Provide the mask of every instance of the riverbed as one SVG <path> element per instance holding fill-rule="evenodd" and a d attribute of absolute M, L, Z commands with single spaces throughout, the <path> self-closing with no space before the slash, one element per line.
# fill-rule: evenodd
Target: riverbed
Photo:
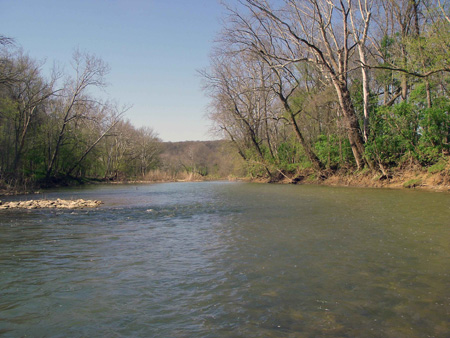
<path fill-rule="evenodd" d="M 11 337 L 359 337 L 450 337 L 450 194 L 415 191 L 256 184 L 233 182 L 198 182 L 130 185 L 103 185 L 52 191 L 36 196 L 10 197 L 9 200 L 46 198 L 102 200 L 103 204 L 95 209 L 71 210 L 42 209 L 32 210 L 5 210 L 0 213 L 0 336 Z"/>

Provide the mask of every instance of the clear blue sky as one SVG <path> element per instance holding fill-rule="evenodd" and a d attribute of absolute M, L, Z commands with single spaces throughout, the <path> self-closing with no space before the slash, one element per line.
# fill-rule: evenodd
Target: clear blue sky
<path fill-rule="evenodd" d="M 40 60 L 45 59 L 50 66 L 54 60 L 67 68 L 74 48 L 94 54 L 108 63 L 111 69 L 107 79 L 108 83 L 107 94 L 123 104 L 132 104 L 133 108 L 125 114 L 134 126 L 151 126 L 164 141 L 205 140 L 213 138 L 208 132 L 210 123 L 205 117 L 208 100 L 201 90 L 201 79 L 196 70 L 208 67 L 208 57 L 214 40 L 221 27 L 220 21 L 224 10 L 217 0 L 0 0 L 0 34 L 13 38 L 32 57 Z"/>

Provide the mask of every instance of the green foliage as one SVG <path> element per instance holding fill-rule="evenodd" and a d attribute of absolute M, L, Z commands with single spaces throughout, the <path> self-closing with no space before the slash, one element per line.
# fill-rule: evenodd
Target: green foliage
<path fill-rule="evenodd" d="M 159 154 L 156 148 L 158 140 L 150 128 L 137 129 L 120 119 L 125 110 L 110 102 L 104 102 L 88 94 L 87 89 L 103 85 L 107 67 L 102 60 L 84 53 L 74 52 L 74 60 L 76 75 L 84 79 L 67 77 L 67 81 L 58 83 L 55 78 L 47 80 L 41 73 L 41 65 L 19 51 L 9 51 L 10 46 L 0 46 L 0 132 L 0 184 L 15 186 L 26 183 L 42 181 L 55 182 L 66 176 L 71 176 L 78 180 L 84 177 L 110 177 L 125 172 L 134 175 L 141 173 L 155 165 Z"/>
<path fill-rule="evenodd" d="M 434 22 L 419 36 L 411 35 L 404 39 L 405 49 L 408 56 L 407 68 L 412 71 L 417 71 L 424 73 L 448 68 L 448 66 L 450 59 L 449 55 L 448 42 L 450 39 L 450 26 L 447 20 L 433 20 Z"/>
<path fill-rule="evenodd" d="M 435 163 L 441 158 L 442 154 L 450 150 L 448 140 L 449 135 L 450 119 L 449 113 L 450 111 L 450 100 L 445 97 L 434 97 L 432 107 L 427 107 L 426 102 L 426 93 L 425 84 L 422 83 L 416 86 L 415 90 L 411 94 L 411 98 L 410 102 L 416 106 L 419 111 L 418 117 L 419 119 L 418 124 L 419 126 L 417 130 L 418 144 L 416 149 L 414 149 L 414 154 L 417 160 L 423 165 L 427 165 Z"/>
<path fill-rule="evenodd" d="M 417 90 L 411 94 L 411 102 L 404 101 L 391 107 L 381 107 L 376 110 L 371 119 L 372 135 L 366 146 L 366 151 L 369 156 L 377 160 L 382 164 L 390 166 L 398 165 L 404 156 L 410 156 L 421 164 L 426 165 L 436 163 L 441 157 L 443 153 L 449 150 L 449 146 L 448 142 L 450 121 L 449 114 L 450 108 L 450 104 L 449 100 L 442 98 L 436 101 L 432 108 L 424 108 L 423 99 L 423 87 L 419 86 Z"/>
<path fill-rule="evenodd" d="M 414 106 L 406 102 L 403 102 L 392 107 L 379 107 L 371 117 L 371 136 L 366 145 L 366 153 L 369 158 L 375 159 L 383 165 L 391 166 L 399 163 L 400 160 L 405 154 L 414 152 L 416 148 L 418 137 L 417 131 L 419 126 L 419 116 Z"/>
<path fill-rule="evenodd" d="M 280 143 L 277 149 L 277 164 L 280 169 L 288 172 L 294 172 L 306 161 L 303 149 L 295 140 L 296 139 L 292 138 L 287 141 Z"/>
<path fill-rule="evenodd" d="M 395 38 L 390 36 L 384 35 L 382 39 L 381 40 L 380 47 L 381 45 L 381 50 L 383 53 L 385 58 L 387 59 L 391 57 L 390 49 L 391 49 L 395 42 Z"/>
<path fill-rule="evenodd" d="M 320 135 L 314 147 L 316 154 L 322 163 L 326 164 L 327 168 L 337 168 L 342 165 L 349 162 L 352 158 L 352 154 L 350 144 L 347 138 L 343 139 L 335 135 Z"/>
<path fill-rule="evenodd" d="M 357 115 L 360 122 L 360 126 L 361 130 L 363 129 L 364 119 L 364 103 L 363 86 L 362 82 L 357 78 L 353 83 L 351 88 L 351 92 L 352 102 Z M 370 92 L 369 93 L 369 104 L 368 106 L 369 116 L 372 115 L 374 110 L 377 106 L 378 100 L 377 96 Z"/>
<path fill-rule="evenodd" d="M 256 149 L 252 148 L 248 148 L 246 149 L 245 150 L 245 155 L 246 159 L 245 168 L 246 173 L 251 177 L 262 177 L 266 176 L 267 173 L 265 169 L 265 163 L 264 163 Z"/>
<path fill-rule="evenodd" d="M 428 168 L 428 172 L 431 174 L 433 174 L 441 172 L 445 170 L 447 165 L 445 161 L 441 161 L 433 165 Z"/>
<path fill-rule="evenodd" d="M 17 115 L 18 107 L 18 102 L 14 101 L 11 97 L 4 96 L 6 97 L 0 97 L 0 110 L 1 114 L 0 116 L 3 121 L 2 121 L 1 125 L 4 125 L 4 120 L 14 120 L 15 116 Z"/>
<path fill-rule="evenodd" d="M 424 109 L 423 112 L 421 121 L 420 138 L 418 158 L 422 164 L 432 164 L 439 160 L 443 153 L 450 151 L 450 146 L 448 142 L 450 122 L 450 115 L 449 117 L 450 106 L 449 102 L 445 102 L 444 106 L 437 104 L 430 108 Z"/>

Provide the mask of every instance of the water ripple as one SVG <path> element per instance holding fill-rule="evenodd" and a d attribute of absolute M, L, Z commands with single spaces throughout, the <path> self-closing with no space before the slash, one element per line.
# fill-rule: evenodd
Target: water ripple
<path fill-rule="evenodd" d="M 220 183 L 187 183 L 142 186 L 99 187 L 65 192 L 68 196 L 101 199 L 106 203 L 97 209 L 71 211 L 41 210 L 9 212 L 0 214 L 0 336 L 68 337 L 93 336 L 124 337 L 356 337 L 445 337 L 449 335 L 448 316 L 450 312 L 449 240 L 450 198 L 443 194 L 412 194 L 408 192 Z M 65 197 L 61 190 L 58 197 Z"/>

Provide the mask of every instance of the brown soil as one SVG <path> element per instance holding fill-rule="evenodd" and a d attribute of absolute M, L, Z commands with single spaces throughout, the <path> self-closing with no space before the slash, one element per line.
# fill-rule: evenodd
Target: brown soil
<path fill-rule="evenodd" d="M 450 171 L 446 170 L 438 173 L 430 173 L 426 170 L 422 169 L 411 169 L 407 170 L 401 170 L 394 172 L 388 177 L 386 177 L 377 172 L 364 171 L 360 172 L 339 172 L 319 178 L 317 178 L 313 175 L 308 176 L 299 182 L 301 184 L 318 184 L 332 186 L 342 186 L 361 187 L 380 188 L 403 189 L 418 189 L 438 191 L 450 192 Z"/>

